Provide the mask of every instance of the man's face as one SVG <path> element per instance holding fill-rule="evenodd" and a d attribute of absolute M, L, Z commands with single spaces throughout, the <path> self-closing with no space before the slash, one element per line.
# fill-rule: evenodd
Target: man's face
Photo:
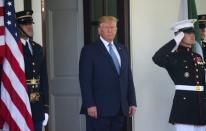
<path fill-rule="evenodd" d="M 23 25 L 24 24 L 20 25 L 21 29 L 30 37 L 33 37 L 33 25 L 31 24 L 25 24 Z"/>
<path fill-rule="evenodd" d="M 195 42 L 195 34 L 193 33 L 183 33 L 185 34 L 183 39 L 183 43 L 189 45 L 193 45 Z"/>
<path fill-rule="evenodd" d="M 205 28 L 199 30 L 200 32 L 201 39 L 204 40 L 205 38 Z"/>
<path fill-rule="evenodd" d="M 107 22 L 101 23 L 98 28 L 98 32 L 100 36 L 104 38 L 105 40 L 109 42 L 113 41 L 116 35 L 117 29 L 117 23 L 114 21 L 109 21 Z"/>

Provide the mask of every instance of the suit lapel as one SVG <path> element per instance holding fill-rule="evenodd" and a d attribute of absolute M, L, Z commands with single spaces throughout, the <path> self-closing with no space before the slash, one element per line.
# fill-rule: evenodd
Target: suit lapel
<path fill-rule="evenodd" d="M 97 44 L 97 45 L 99 48 L 104 57 L 105 57 L 110 64 L 114 72 L 118 75 L 116 68 L 112 59 L 106 48 L 103 43 L 99 38 Z"/>

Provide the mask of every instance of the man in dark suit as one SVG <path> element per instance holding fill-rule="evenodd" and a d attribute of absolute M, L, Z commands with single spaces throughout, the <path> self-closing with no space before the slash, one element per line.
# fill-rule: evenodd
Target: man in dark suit
<path fill-rule="evenodd" d="M 81 114 L 86 114 L 86 121 L 87 131 L 122 131 L 122 127 L 125 120 L 125 116 L 133 116 L 136 110 L 136 101 L 134 85 L 130 66 L 129 55 L 127 49 L 122 45 L 113 41 L 116 35 L 117 29 L 117 18 L 110 16 L 104 16 L 99 19 L 99 23 L 98 32 L 100 36 L 94 43 L 84 46 L 81 52 L 79 67 L 79 74 L 80 84 L 82 96 L 82 103 Z"/>
<path fill-rule="evenodd" d="M 46 62 L 42 47 L 38 44 L 32 40 L 33 36 L 33 19 L 32 17 L 33 11 L 29 10 L 25 11 L 21 11 L 16 13 L 16 15 L 20 37 L 23 44 L 23 53 L 25 65 L 25 69 L 26 79 L 28 89 L 28 93 L 30 100 L 31 107 L 32 113 L 32 117 L 35 129 L 35 131 L 42 131 L 42 125 L 46 127 L 48 120 L 48 108 L 49 110 L 48 103 L 48 82 L 47 73 Z"/>

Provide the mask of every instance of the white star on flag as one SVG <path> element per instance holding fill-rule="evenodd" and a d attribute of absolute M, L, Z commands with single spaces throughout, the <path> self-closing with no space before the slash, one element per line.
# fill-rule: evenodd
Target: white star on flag
<path fill-rule="evenodd" d="M 9 17 L 11 14 L 11 12 L 8 11 L 7 14 Z"/>
<path fill-rule="evenodd" d="M 11 25 L 11 21 L 7 21 L 7 24 L 10 25 Z"/>
<path fill-rule="evenodd" d="M 11 6 L 13 4 L 10 2 L 8 2 L 8 5 Z"/>

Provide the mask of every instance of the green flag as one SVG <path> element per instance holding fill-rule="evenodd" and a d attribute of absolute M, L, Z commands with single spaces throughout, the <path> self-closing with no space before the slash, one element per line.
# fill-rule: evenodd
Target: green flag
<path fill-rule="evenodd" d="M 195 0 L 187 0 L 188 2 L 188 19 L 198 19 L 197 11 L 196 6 Z M 194 25 L 195 29 L 195 33 L 196 41 L 201 44 L 201 39 L 199 31 L 199 23 L 197 20 L 197 23 L 196 21 Z"/>

